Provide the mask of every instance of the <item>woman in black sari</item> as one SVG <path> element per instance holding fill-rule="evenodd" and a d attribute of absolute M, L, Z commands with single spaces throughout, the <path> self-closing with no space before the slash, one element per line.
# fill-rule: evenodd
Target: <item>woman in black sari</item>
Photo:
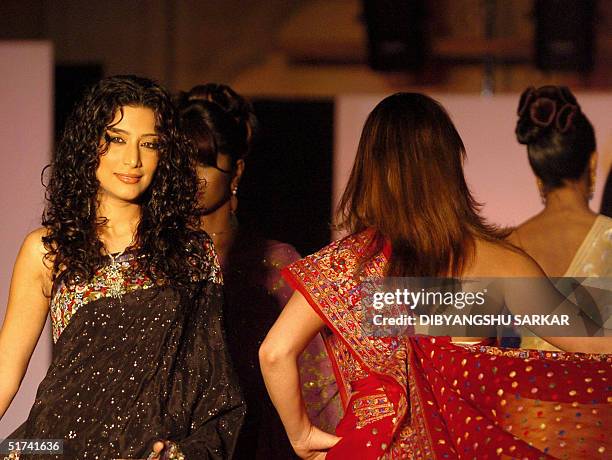
<path fill-rule="evenodd" d="M 0 416 L 5 412 L 19 386 L 47 315 L 51 315 L 54 342 L 53 359 L 27 420 L 10 438 L 65 440 L 63 458 L 168 458 L 181 459 L 230 458 L 244 414 L 244 406 L 226 350 L 221 320 L 222 282 L 217 258 L 209 237 L 195 229 L 197 176 L 187 159 L 190 145 L 177 130 L 175 113 L 169 96 L 161 87 L 146 79 L 128 76 L 107 78 L 92 88 L 73 112 L 52 164 L 42 228 L 27 235 L 16 262 L 5 321 L 0 336 Z"/>

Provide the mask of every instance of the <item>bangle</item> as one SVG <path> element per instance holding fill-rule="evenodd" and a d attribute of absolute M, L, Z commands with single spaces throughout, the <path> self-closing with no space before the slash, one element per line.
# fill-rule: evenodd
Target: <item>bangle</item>
<path fill-rule="evenodd" d="M 157 455 L 153 450 L 146 459 L 155 459 L 159 458 L 161 460 L 186 460 L 185 456 L 180 449 L 177 444 L 171 441 L 163 441 L 165 446 L 161 453 L 159 457 Z"/>
<path fill-rule="evenodd" d="M 164 451 L 164 455 L 162 455 L 162 460 L 185 460 L 185 456 L 180 449 L 177 444 L 171 441 L 168 441 L 166 449 Z"/>

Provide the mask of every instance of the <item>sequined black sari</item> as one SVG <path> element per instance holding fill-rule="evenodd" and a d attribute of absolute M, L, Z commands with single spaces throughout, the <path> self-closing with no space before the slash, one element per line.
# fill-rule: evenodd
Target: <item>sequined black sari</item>
<path fill-rule="evenodd" d="M 135 254 L 125 254 L 99 270 L 90 282 L 71 287 L 60 284 L 52 298 L 51 311 L 55 344 L 52 363 L 38 390 L 36 400 L 27 420 L 11 438 L 64 439 L 64 459 L 145 458 L 155 440 L 166 439 L 176 442 L 189 460 L 230 458 L 244 414 L 244 406 L 225 347 L 221 318 L 222 288 L 216 257 L 212 251 L 209 278 L 195 283 L 192 289 L 172 287 L 155 283 L 139 271 Z M 39 458 L 54 458 L 46 455 Z"/>

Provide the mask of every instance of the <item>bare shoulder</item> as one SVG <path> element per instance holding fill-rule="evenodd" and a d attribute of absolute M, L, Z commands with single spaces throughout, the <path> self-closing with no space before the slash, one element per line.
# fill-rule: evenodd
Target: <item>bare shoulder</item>
<path fill-rule="evenodd" d="M 534 237 L 536 241 L 539 236 L 548 231 L 550 231 L 550 224 L 544 216 L 540 213 L 531 217 L 514 228 L 513 232 L 508 236 L 508 241 L 517 246 L 523 247 L 533 244 Z"/>
<path fill-rule="evenodd" d="M 507 265 L 505 269 L 508 273 L 503 276 L 514 277 L 544 277 L 546 276 L 543 270 L 535 260 L 525 252 L 513 251 L 505 249 L 507 253 Z"/>
<path fill-rule="evenodd" d="M 38 228 L 27 234 L 22 244 L 18 257 L 18 262 L 24 263 L 31 269 L 40 269 L 40 274 L 47 274 L 50 272 L 52 262 L 47 257 L 48 251 L 43 241 L 43 237 L 48 234 L 48 230 L 44 228 Z"/>
<path fill-rule="evenodd" d="M 536 261 L 525 252 L 519 248 L 504 244 L 501 242 L 492 242 L 479 240 L 476 244 L 476 254 L 473 262 L 467 271 L 469 275 L 473 276 L 492 277 L 540 277 L 546 276 Z"/>
<path fill-rule="evenodd" d="M 47 230 L 42 227 L 31 232 L 25 237 L 18 254 L 14 267 L 11 285 L 11 290 L 16 286 L 23 288 L 38 290 L 48 297 L 51 289 L 53 261 L 47 256 L 48 252 L 43 241 L 43 237 L 47 235 Z"/>
<path fill-rule="evenodd" d="M 509 236 L 508 234 L 507 241 L 510 243 L 518 247 L 522 247 L 520 235 L 520 227 L 514 227 L 511 232 Z"/>
<path fill-rule="evenodd" d="M 47 229 L 40 227 L 27 234 L 22 245 L 22 252 L 34 256 L 46 255 L 48 251 L 47 250 L 44 244 L 43 239 L 48 233 Z"/>

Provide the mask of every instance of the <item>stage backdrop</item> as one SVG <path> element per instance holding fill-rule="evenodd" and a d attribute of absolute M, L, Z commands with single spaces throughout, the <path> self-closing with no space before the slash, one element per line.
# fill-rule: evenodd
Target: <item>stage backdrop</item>
<path fill-rule="evenodd" d="M 467 152 L 466 175 L 471 189 L 478 201 L 484 204 L 483 214 L 493 222 L 504 225 L 515 225 L 541 210 L 542 206 L 533 174 L 528 163 L 525 146 L 519 145 L 515 139 L 514 132 L 519 94 L 485 97 L 471 95 L 432 94 L 449 112 L 464 142 Z M 343 95 L 336 98 L 335 115 L 335 129 L 333 203 L 335 209 L 349 176 L 363 125 L 368 114 L 385 95 Z M 582 108 L 594 125 L 598 143 L 599 161 L 595 196 L 591 203 L 592 209 L 599 210 L 603 188 L 612 159 L 612 93 L 577 93 Z"/>
<path fill-rule="evenodd" d="M 16 255 L 25 235 L 40 225 L 43 197 L 43 191 L 40 179 L 42 167 L 48 163 L 51 150 L 52 134 L 53 59 L 51 44 L 46 42 L 0 42 L 0 144 L 0 214 L 2 221 L 0 228 L 0 321 L 4 318 L 11 274 Z M 0 423 L 0 439 L 4 438 L 24 421 L 34 400 L 36 388 L 46 372 L 51 357 L 51 332 L 47 322 L 19 392 Z"/>

